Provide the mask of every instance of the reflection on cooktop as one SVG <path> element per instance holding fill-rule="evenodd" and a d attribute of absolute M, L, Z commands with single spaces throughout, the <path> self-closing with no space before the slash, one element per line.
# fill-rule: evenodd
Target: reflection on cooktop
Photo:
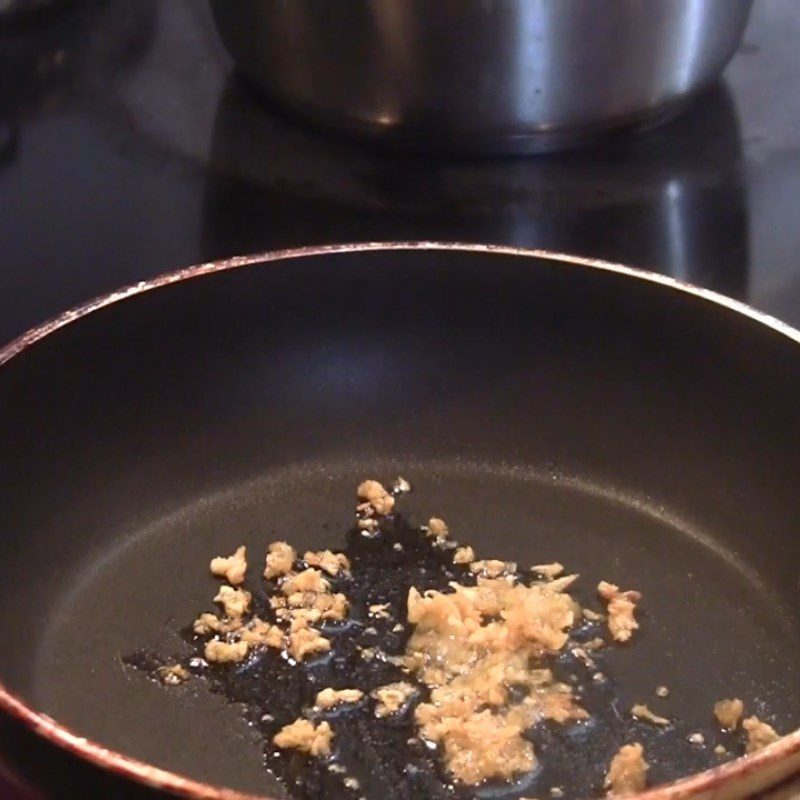
<path fill-rule="evenodd" d="M 367 149 L 308 130 L 265 108 L 231 76 L 218 104 L 206 179 L 204 233 L 209 244 L 234 245 L 251 235 L 247 250 L 260 245 L 264 229 L 279 229 L 300 243 L 309 227 L 324 239 L 371 239 L 413 237 L 423 228 L 426 238 L 464 238 L 570 251 L 647 266 L 741 297 L 747 289 L 748 243 L 747 206 L 741 171 L 742 154 L 736 111 L 729 92 L 723 85 L 702 96 L 685 116 L 634 141 L 610 145 L 600 150 L 526 159 L 506 159 L 491 161 L 436 161 Z"/>
<path fill-rule="evenodd" d="M 163 170 L 200 176 L 205 188 L 201 228 L 203 256 L 208 258 L 271 247 L 349 240 L 418 238 L 476 240 L 555 249 L 623 261 L 659 270 L 742 298 L 746 295 L 749 245 L 747 211 L 737 111 L 724 84 L 703 95 L 685 114 L 664 127 L 593 150 L 524 159 L 437 161 L 371 149 L 307 128 L 262 103 L 236 78 L 218 40 L 204 3 L 135 4 L 129 1 L 108 4 L 123 7 L 128 30 L 147 30 L 151 40 L 124 73 L 86 68 L 82 81 L 94 104 L 90 112 L 98 128 L 116 147 Z M 184 47 L 166 46 L 179 34 Z"/>

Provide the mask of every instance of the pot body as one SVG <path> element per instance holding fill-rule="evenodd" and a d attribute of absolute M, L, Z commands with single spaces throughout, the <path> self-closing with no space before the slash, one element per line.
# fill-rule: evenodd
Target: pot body
<path fill-rule="evenodd" d="M 236 0 L 210 0 L 218 30 L 241 73 L 269 98 L 325 127 L 387 139 L 419 149 L 446 152 L 511 153 L 543 151 L 590 143 L 609 131 L 652 124 L 675 113 L 692 94 L 717 79 L 742 38 L 753 0 L 436 0 Z"/>

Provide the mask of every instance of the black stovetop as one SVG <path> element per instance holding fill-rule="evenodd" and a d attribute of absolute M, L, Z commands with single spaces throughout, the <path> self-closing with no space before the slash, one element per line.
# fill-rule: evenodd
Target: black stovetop
<path fill-rule="evenodd" d="M 92 296 L 178 266 L 255 250 L 327 242 L 421 238 L 490 242 L 549 248 L 617 260 L 661 271 L 719 290 L 800 325 L 800 59 L 800 19 L 795 0 L 759 0 L 745 40 L 721 84 L 698 100 L 688 113 L 662 129 L 599 149 L 566 155 L 487 162 L 429 161 L 371 151 L 312 132 L 263 107 L 237 83 L 212 28 L 206 4 L 197 0 L 80 0 L 21 28 L 0 30 L 0 340 L 7 340 L 44 318 Z"/>

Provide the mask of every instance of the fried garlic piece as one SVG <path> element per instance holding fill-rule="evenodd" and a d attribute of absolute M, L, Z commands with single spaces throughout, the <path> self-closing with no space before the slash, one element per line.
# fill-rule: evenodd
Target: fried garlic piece
<path fill-rule="evenodd" d="M 308 551 L 304 554 L 303 559 L 310 567 L 317 567 L 324 571 L 333 577 L 343 570 L 349 570 L 350 566 L 349 561 L 345 555 L 340 553 L 335 553 L 329 550 L 321 551 Z"/>
<path fill-rule="evenodd" d="M 293 620 L 289 636 L 288 653 L 297 661 L 301 661 L 308 655 L 329 651 L 332 643 L 317 630 L 309 626 L 306 620 L 300 618 Z"/>
<path fill-rule="evenodd" d="M 535 565 L 531 567 L 531 571 L 549 580 L 556 578 L 564 572 L 564 566 L 558 562 L 554 562 L 552 563 Z"/>
<path fill-rule="evenodd" d="M 670 720 L 656 714 L 645 704 L 634 704 L 631 709 L 631 714 L 634 718 L 652 723 L 652 724 L 660 726 L 667 726 L 671 724 Z"/>
<path fill-rule="evenodd" d="M 160 667 L 157 672 L 159 677 L 164 684 L 174 686 L 186 682 L 190 677 L 190 673 L 181 664 L 176 664 Z"/>
<path fill-rule="evenodd" d="M 329 581 L 323 577 L 321 571 L 312 567 L 310 567 L 305 570 L 287 577 L 281 585 L 282 592 L 288 597 L 294 594 L 308 592 L 325 593 L 329 591 L 330 587 Z"/>
<path fill-rule="evenodd" d="M 476 562 L 474 549 L 470 546 L 461 546 L 456 549 L 453 556 L 453 563 L 462 565 Z"/>
<path fill-rule="evenodd" d="M 214 640 L 206 642 L 204 650 L 205 659 L 210 662 L 227 663 L 238 662 L 244 660 L 247 655 L 250 646 L 245 641 L 229 642 Z"/>
<path fill-rule="evenodd" d="M 363 691 L 356 689 L 344 689 L 336 690 L 330 687 L 322 690 L 316 695 L 315 706 L 321 709 L 328 709 L 343 704 L 351 704 L 359 702 L 363 696 Z"/>
<path fill-rule="evenodd" d="M 224 578 L 227 582 L 233 586 L 240 586 L 244 581 L 247 566 L 246 555 L 246 548 L 242 544 L 231 556 L 225 557 L 216 557 L 210 561 L 210 570 L 214 576 Z"/>
<path fill-rule="evenodd" d="M 252 597 L 249 591 L 239 589 L 235 589 L 226 585 L 222 585 L 214 599 L 214 601 L 222 606 L 226 616 L 232 619 L 241 618 L 249 609 Z"/>
<path fill-rule="evenodd" d="M 741 724 L 747 736 L 746 753 L 750 754 L 758 751 L 777 741 L 780 737 L 773 727 L 766 723 L 760 720 L 754 715 L 743 720 Z"/>
<path fill-rule="evenodd" d="M 273 742 L 281 749 L 296 749 L 314 756 L 326 756 L 330 754 L 333 732 L 329 723 L 325 720 L 317 725 L 306 719 L 299 719 L 294 722 L 283 727 L 273 738 Z"/>
<path fill-rule="evenodd" d="M 605 780 L 605 786 L 611 795 L 626 795 L 642 791 L 646 784 L 646 773 L 648 766 L 644 758 L 644 748 L 639 742 L 622 746 L 612 759 Z"/>
<path fill-rule="evenodd" d="M 634 616 L 636 605 L 641 599 L 641 594 L 633 590 L 622 592 L 617 585 L 602 581 L 598 585 L 598 595 L 607 602 L 608 618 L 608 627 L 613 639 L 622 642 L 628 641 L 631 637 L 634 630 L 638 629 L 639 625 Z"/>
<path fill-rule="evenodd" d="M 714 714 L 720 725 L 724 728 L 731 729 L 735 729 L 738 725 L 743 715 L 744 707 L 742 700 L 736 698 L 732 699 L 723 699 L 714 704 Z"/>
<path fill-rule="evenodd" d="M 388 514 L 393 510 L 395 502 L 394 498 L 385 488 L 380 482 L 373 480 L 366 480 L 359 485 L 357 491 L 357 496 L 360 502 L 356 510 L 366 513 L 370 516 L 374 513 L 380 516 L 384 516 Z"/>
<path fill-rule="evenodd" d="M 237 635 L 239 640 L 245 642 L 251 647 L 267 646 L 277 649 L 283 649 L 286 644 L 286 638 L 284 633 L 278 626 L 269 624 L 269 623 L 257 617 L 253 617 L 249 622 L 240 629 Z"/>
<path fill-rule="evenodd" d="M 271 580 L 291 572 L 296 556 L 296 552 L 290 545 L 283 541 L 276 541 L 269 545 L 265 564 L 264 577 Z"/>
<path fill-rule="evenodd" d="M 449 534 L 449 529 L 444 520 L 436 517 L 432 517 L 428 520 L 427 529 L 428 535 L 435 538 L 440 539 L 446 538 Z"/>
<path fill-rule="evenodd" d="M 371 696 L 378 702 L 375 709 L 375 716 L 381 718 L 395 714 L 405 706 L 409 698 L 415 693 L 416 689 L 412 684 L 403 681 L 399 681 L 379 687 L 371 692 Z"/>

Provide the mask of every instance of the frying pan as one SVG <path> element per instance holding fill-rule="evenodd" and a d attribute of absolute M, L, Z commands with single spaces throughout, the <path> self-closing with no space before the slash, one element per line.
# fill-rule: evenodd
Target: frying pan
<path fill-rule="evenodd" d="M 697 730 L 713 738 L 712 703 L 723 697 L 742 696 L 748 708 L 786 734 L 800 722 L 800 493 L 800 334 L 731 300 L 625 267 L 553 254 L 496 247 L 420 243 L 341 246 L 279 252 L 193 267 L 101 298 L 23 336 L 0 352 L 0 482 L 2 493 L 0 750 L 28 781 L 57 797 L 113 798 L 286 796 L 261 763 L 262 744 L 236 708 L 197 684 L 172 692 L 123 667 L 120 657 L 138 648 L 179 654 L 186 645 L 176 632 L 207 605 L 214 586 L 207 560 L 244 542 L 253 555 L 280 536 L 301 547 L 336 546 L 352 523 L 353 489 L 360 478 L 405 476 L 416 485 L 402 512 L 419 523 L 435 512 L 480 553 L 530 564 L 557 559 L 579 572 L 585 602 L 601 577 L 643 592 L 642 628 L 634 643 L 607 655 L 621 710 L 650 697 L 659 683 L 671 688 L 661 710 L 676 718 L 681 736 Z M 636 729 L 598 737 L 561 775 L 568 796 L 577 796 L 623 735 L 650 736 L 652 798 L 742 797 L 800 769 L 800 732 L 757 754 L 673 783 L 709 766 L 708 755 Z"/>

